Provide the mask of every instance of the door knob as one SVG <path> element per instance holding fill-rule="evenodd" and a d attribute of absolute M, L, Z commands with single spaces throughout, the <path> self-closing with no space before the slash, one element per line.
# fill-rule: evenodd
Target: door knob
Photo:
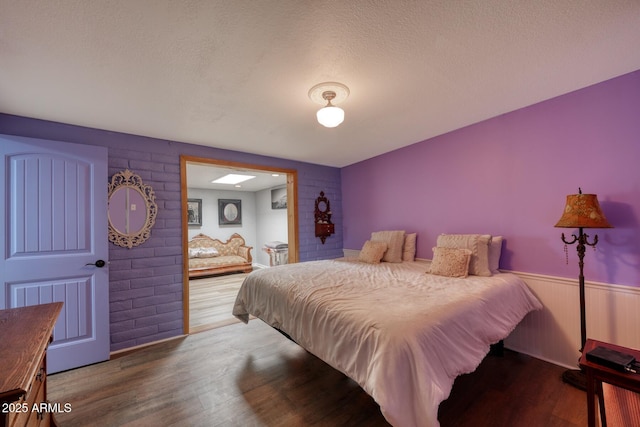
<path fill-rule="evenodd" d="M 94 263 L 88 263 L 84 265 L 92 265 L 97 267 L 100 268 L 104 267 L 106 264 L 107 263 L 103 260 L 99 259 Z"/>

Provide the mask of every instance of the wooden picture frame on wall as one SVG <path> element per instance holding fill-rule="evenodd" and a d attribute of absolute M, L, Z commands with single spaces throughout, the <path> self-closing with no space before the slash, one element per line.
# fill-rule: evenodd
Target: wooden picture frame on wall
<path fill-rule="evenodd" d="M 188 199 L 187 204 L 187 224 L 190 226 L 202 226 L 202 199 Z"/>
<path fill-rule="evenodd" d="M 241 200 L 237 199 L 218 199 L 218 209 L 219 225 L 242 225 L 242 219 Z"/>

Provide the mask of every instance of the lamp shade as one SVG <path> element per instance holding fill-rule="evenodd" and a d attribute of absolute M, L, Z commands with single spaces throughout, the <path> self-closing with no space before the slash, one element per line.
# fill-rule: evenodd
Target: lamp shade
<path fill-rule="evenodd" d="M 326 127 L 331 128 L 335 127 L 341 124 L 344 120 L 344 111 L 340 108 L 329 104 L 329 105 L 317 111 L 317 119 L 319 123 Z"/>
<path fill-rule="evenodd" d="M 566 199 L 566 205 L 562 216 L 555 226 L 563 228 L 614 228 L 609 223 L 601 210 L 596 194 L 576 194 L 568 195 Z"/>

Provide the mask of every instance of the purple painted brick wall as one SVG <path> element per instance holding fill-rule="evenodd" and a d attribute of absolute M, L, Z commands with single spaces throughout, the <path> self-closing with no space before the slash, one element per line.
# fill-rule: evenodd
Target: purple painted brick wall
<path fill-rule="evenodd" d="M 178 335 L 183 334 L 182 269 L 181 189 L 179 160 L 180 154 L 298 170 L 298 188 L 300 261 L 342 257 L 342 218 L 340 169 L 281 159 L 106 131 L 9 115 L 0 114 L 0 133 L 108 147 L 109 176 L 127 168 L 140 175 L 144 183 L 153 186 L 158 206 L 158 215 L 149 240 L 140 246 L 130 249 L 110 245 L 109 255 L 110 259 L 110 316 L 111 350 L 118 350 Z M 323 246 L 314 235 L 313 212 L 315 199 L 323 190 L 330 199 L 336 231 Z"/>
<path fill-rule="evenodd" d="M 110 316 L 112 349 L 119 349 L 174 336 L 182 332 L 183 319 L 182 304 L 182 255 L 179 157 L 149 150 L 115 149 L 109 148 L 109 176 L 128 168 L 141 176 L 143 182 L 154 189 L 158 211 L 156 222 L 149 239 L 142 245 L 133 249 L 121 248 L 110 244 Z M 148 147 L 151 142 L 136 145 L 140 148 Z"/>
<path fill-rule="evenodd" d="M 567 265 L 560 236 L 563 231 L 568 235 L 578 230 L 553 228 L 563 211 L 566 195 L 577 193 L 580 186 L 585 193 L 597 193 L 603 211 L 615 229 L 586 230 L 589 235 L 598 234 L 600 241 L 596 251 L 588 249 L 585 259 L 586 280 L 634 286 L 640 286 L 640 112 L 640 70 L 632 73 L 415 144 L 342 169 L 342 187 L 345 249 L 358 249 L 374 230 L 399 228 L 418 232 L 417 252 L 419 257 L 430 258 L 439 233 L 486 233 L 505 236 L 506 244 L 501 263 L 501 268 L 577 279 L 578 273 L 576 246 L 569 247 Z M 363 184 L 375 189 L 375 197 L 363 190 Z"/>
<path fill-rule="evenodd" d="M 341 184 L 340 180 L 336 180 L 329 176 L 306 179 L 305 184 L 299 183 L 299 192 L 313 196 L 299 201 L 300 241 L 300 252 L 305 254 L 305 261 L 322 259 L 335 258 L 335 254 L 342 256 L 343 243 L 341 238 L 342 234 L 342 226 L 343 221 L 341 205 Z M 315 219 L 314 214 L 316 198 L 320 196 L 322 190 L 329 201 L 332 213 L 332 221 L 336 226 L 336 234 L 328 237 L 323 245 L 319 238 L 315 237 Z"/>

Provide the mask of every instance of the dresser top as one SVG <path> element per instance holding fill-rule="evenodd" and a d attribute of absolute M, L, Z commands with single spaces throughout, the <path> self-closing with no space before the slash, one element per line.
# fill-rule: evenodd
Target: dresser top
<path fill-rule="evenodd" d="M 0 401 L 14 396 L 18 396 L 26 392 L 38 369 L 40 360 L 49 343 L 55 323 L 63 305 L 61 302 L 52 303 L 25 307 L 0 310 Z"/>

